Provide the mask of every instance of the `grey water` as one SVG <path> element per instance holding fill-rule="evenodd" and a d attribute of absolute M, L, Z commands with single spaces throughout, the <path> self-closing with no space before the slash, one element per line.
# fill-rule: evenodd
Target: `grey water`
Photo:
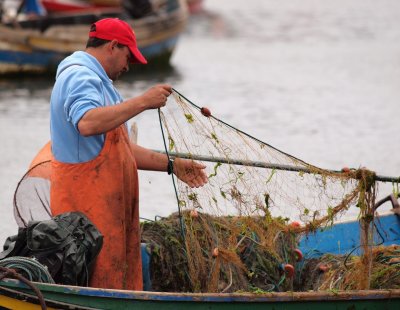
<path fill-rule="evenodd" d="M 168 83 L 199 106 L 207 106 L 217 117 L 279 149 L 320 167 L 335 170 L 347 166 L 356 168 L 367 167 L 381 175 L 400 176 L 399 102 L 400 96 L 400 0 L 339 0 L 335 1 L 309 0 L 280 1 L 276 0 L 204 0 L 204 12 L 190 17 L 188 26 L 181 38 L 171 60 L 172 69 L 166 71 L 131 74 L 115 84 L 124 97 L 135 96 L 156 83 Z M 54 78 L 26 78 L 0 81 L 0 143 L 1 147 L 0 174 L 0 205 L 1 211 L 0 246 L 8 235 L 15 234 L 17 230 L 12 211 L 13 194 L 19 180 L 25 172 L 35 154 L 49 138 L 49 98 Z M 166 173 L 140 172 L 140 211 L 142 217 L 152 219 L 156 216 L 165 216 L 177 210 L 171 179 Z M 134 119 L 139 128 L 138 143 L 154 149 L 163 148 L 157 111 L 147 111 Z M 379 196 L 383 197 L 392 191 L 392 184 L 380 184 Z"/>

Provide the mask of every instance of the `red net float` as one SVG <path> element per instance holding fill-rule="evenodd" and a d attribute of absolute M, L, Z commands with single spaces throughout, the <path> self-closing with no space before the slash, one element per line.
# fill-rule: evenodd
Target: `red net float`
<path fill-rule="evenodd" d="M 210 117 L 211 116 L 211 112 L 208 108 L 204 107 L 203 106 L 200 110 L 202 114 L 203 115 L 207 117 Z"/>
<path fill-rule="evenodd" d="M 284 270 L 288 276 L 288 277 L 292 278 L 293 277 L 295 273 L 295 269 L 294 269 L 293 265 L 289 264 L 285 264 L 284 266 Z"/>
<path fill-rule="evenodd" d="M 298 262 L 302 260 L 303 258 L 303 254 L 300 249 L 295 249 L 294 252 L 296 256 L 296 261 Z"/>

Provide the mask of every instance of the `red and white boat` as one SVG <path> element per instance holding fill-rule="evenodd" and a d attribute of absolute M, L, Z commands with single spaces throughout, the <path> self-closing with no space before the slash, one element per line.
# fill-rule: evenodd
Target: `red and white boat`
<path fill-rule="evenodd" d="M 119 7 L 119 2 L 111 0 L 109 1 L 105 0 L 95 1 L 73 0 L 40 0 L 41 3 L 48 13 L 69 12 L 75 12 L 77 11 L 82 12 L 89 11 L 95 8 L 114 7 Z"/>

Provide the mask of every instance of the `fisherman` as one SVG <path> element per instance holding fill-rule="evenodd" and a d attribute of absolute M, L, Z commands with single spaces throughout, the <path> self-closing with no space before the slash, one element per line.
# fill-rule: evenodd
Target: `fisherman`
<path fill-rule="evenodd" d="M 139 96 L 124 101 L 112 83 L 129 70 L 129 63 L 147 64 L 146 59 L 138 49 L 134 32 L 126 22 L 115 18 L 106 18 L 95 23 L 90 27 L 89 37 L 85 51 L 77 51 L 63 60 L 58 67 L 55 84 L 51 96 L 50 119 L 51 132 L 52 168 L 50 196 L 52 216 L 73 210 L 83 212 L 96 226 L 104 236 L 104 244 L 96 263 L 90 286 L 104 288 L 138 290 L 142 290 L 142 275 L 140 251 L 139 200 L 137 169 L 172 172 L 182 181 L 193 187 L 203 186 L 207 181 L 203 165 L 193 161 L 176 158 L 172 165 L 165 154 L 153 152 L 130 142 L 126 121 L 146 110 L 160 108 L 166 105 L 167 99 L 172 90 L 170 85 L 164 84 L 155 85 Z"/>

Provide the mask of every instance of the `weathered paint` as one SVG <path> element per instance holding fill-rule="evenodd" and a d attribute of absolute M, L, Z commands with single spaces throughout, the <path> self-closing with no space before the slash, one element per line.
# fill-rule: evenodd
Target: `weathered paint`
<path fill-rule="evenodd" d="M 400 290 L 345 291 L 341 292 L 297 292 L 254 294 L 205 294 L 171 293 L 143 292 L 86 288 L 44 284 L 37 284 L 46 299 L 65 303 L 85 308 L 86 307 L 101 309 L 154 309 L 158 310 L 171 309 L 213 309 L 218 310 L 231 309 L 277 309 L 297 310 L 306 309 L 322 309 L 326 310 L 335 309 L 400 309 Z M 29 293 L 31 289 L 15 280 L 5 280 L 0 283 L 3 287 L 20 292 Z"/>
<path fill-rule="evenodd" d="M 38 51 L 26 52 L 19 52 L 11 50 L 0 50 L 0 73 L 23 72 L 35 72 L 54 71 L 61 60 L 70 54 L 62 53 Z M 159 42 L 145 47 L 141 49 L 142 53 L 149 62 L 154 62 L 167 64 L 178 39 L 178 35 L 177 37 L 170 38 L 162 42 Z"/>
<path fill-rule="evenodd" d="M 5 296 L 4 295 L 0 295 L 0 308 L 12 309 L 25 310 L 38 310 L 42 309 L 40 305 L 35 304 L 28 302 Z M 51 310 L 55 308 L 47 307 L 48 310 Z"/>

